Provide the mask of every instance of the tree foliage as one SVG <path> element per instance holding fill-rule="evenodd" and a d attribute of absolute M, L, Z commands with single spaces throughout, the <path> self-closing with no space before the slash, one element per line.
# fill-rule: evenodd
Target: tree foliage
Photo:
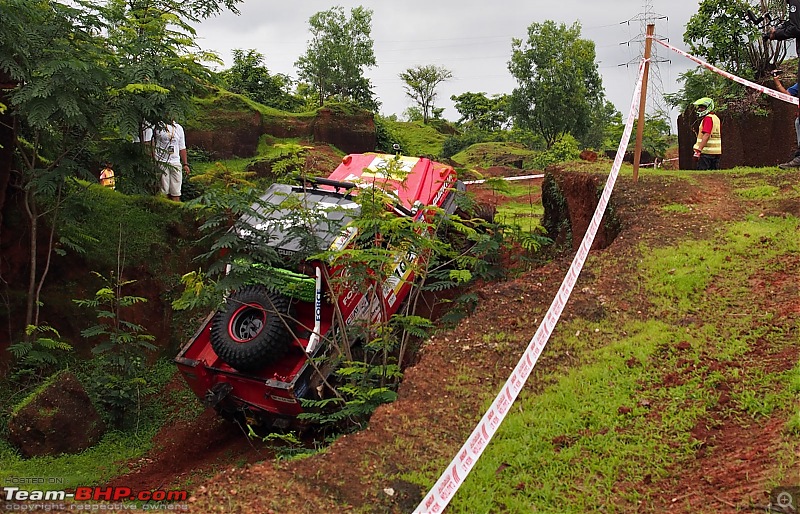
<path fill-rule="evenodd" d="M 760 28 L 749 21 L 747 14 L 749 10 L 754 13 L 768 12 L 774 20 L 786 17 L 785 2 L 781 0 L 763 0 L 753 3 L 746 0 L 701 0 L 697 13 L 689 19 L 684 34 L 684 41 L 689 47 L 691 53 L 702 58 L 710 63 L 731 71 L 739 75 L 751 73 L 757 78 L 765 76 L 767 72 L 777 67 L 787 55 L 785 42 L 766 42 L 762 39 Z"/>
<path fill-rule="evenodd" d="M 715 101 L 715 110 L 720 111 L 725 110 L 730 102 L 734 103 L 746 96 L 747 88 L 720 75 L 704 68 L 699 67 L 679 75 L 678 81 L 684 84 L 679 92 L 672 94 L 665 94 L 665 99 L 670 105 L 678 107 L 683 112 L 692 102 L 702 97 L 712 97 Z"/>
<path fill-rule="evenodd" d="M 528 129 L 542 136 L 549 148 L 567 132 L 579 139 L 585 136 L 591 125 L 592 111 L 602 108 L 604 96 L 602 81 L 597 68 L 594 42 L 581 38 L 581 27 L 577 22 L 568 27 L 549 20 L 542 23 L 534 23 L 529 26 L 527 40 L 513 39 L 512 44 L 512 54 L 509 69 L 519 85 L 512 92 L 511 109 L 516 125 L 524 129 Z"/>
<path fill-rule="evenodd" d="M 94 2 L 85 0 L 67 2 L 12 0 L 0 0 L 3 21 L 0 25 L 0 70 L 18 84 L 9 91 L 8 111 L 15 118 L 17 135 L 10 185 L 22 193 L 22 204 L 28 224 L 30 259 L 25 326 L 39 326 L 39 294 L 46 278 L 53 249 L 59 204 L 63 199 L 65 182 L 71 178 L 92 176 L 92 151 L 97 152 L 100 141 L 122 145 L 123 138 L 137 133 L 145 122 L 161 121 L 184 111 L 197 84 L 209 74 L 199 63 L 198 56 L 191 54 L 193 30 L 185 20 L 199 20 L 219 11 L 222 6 L 234 6 L 240 0 L 194 0 L 187 2 L 168 0 Z M 49 220 L 49 233 L 44 236 L 38 233 L 43 217 Z M 45 255 L 44 266 L 39 267 L 39 255 Z M 40 251 L 40 241 L 47 241 L 46 247 Z"/>
<path fill-rule="evenodd" d="M 431 116 L 437 95 L 436 89 L 439 84 L 452 78 L 452 72 L 443 66 L 427 65 L 417 65 L 400 73 L 399 77 L 403 80 L 405 84 L 404 88 L 407 96 L 414 100 L 420 108 L 422 112 L 422 119 L 423 123 L 427 123 Z"/>
<path fill-rule="evenodd" d="M 10 93 L 10 110 L 18 125 L 11 185 L 22 192 L 22 205 L 28 225 L 30 253 L 25 326 L 39 326 L 39 295 L 49 267 L 54 233 L 52 225 L 46 237 L 39 234 L 42 218 L 56 217 L 65 179 L 83 172 L 75 160 L 100 129 L 107 89 L 111 82 L 110 57 L 98 32 L 106 26 L 97 13 L 54 2 L 30 2 L 7 0 L 0 4 L 5 19 L 0 26 L 0 69 L 19 83 Z M 48 256 L 44 266 L 39 267 L 39 241 L 50 241 L 43 253 Z M 25 334 L 28 342 L 31 334 Z"/>
<path fill-rule="evenodd" d="M 195 30 L 190 24 L 220 12 L 223 6 L 233 7 L 242 0 L 194 0 L 187 2 L 172 0 L 110 0 L 105 14 L 109 21 L 108 44 L 116 61 L 114 82 L 106 118 L 107 125 L 118 130 L 121 137 L 126 138 L 132 135 L 140 135 L 144 127 L 175 118 L 182 119 L 191 111 L 191 99 L 211 78 L 210 70 L 203 64 L 207 62 L 220 63 L 219 57 L 211 53 L 200 52 L 194 40 Z"/>
<path fill-rule="evenodd" d="M 370 80 L 364 76 L 364 68 L 377 66 L 371 36 L 372 10 L 357 7 L 350 10 L 350 18 L 346 17 L 343 7 L 337 6 L 325 11 L 319 12 L 311 16 L 309 20 L 310 31 L 312 36 L 305 53 L 295 63 L 300 79 L 306 81 L 317 96 L 320 108 L 328 100 L 332 98 L 352 101 L 363 107 L 374 111 L 378 109 Z"/>
<path fill-rule="evenodd" d="M 96 272 L 93 273 L 102 280 L 104 286 L 97 290 L 93 298 L 73 301 L 79 306 L 91 308 L 95 311 L 96 323 L 80 332 L 86 338 L 95 338 L 100 341 L 92 348 L 92 353 L 97 356 L 96 369 L 92 376 L 90 387 L 100 403 L 118 426 L 122 426 L 125 420 L 125 415 L 133 408 L 140 408 L 140 400 L 142 396 L 155 391 L 149 385 L 146 376 L 146 355 L 158 348 L 152 342 L 156 339 L 151 335 L 146 333 L 143 326 L 125 319 L 129 307 L 146 302 L 146 298 L 123 294 L 122 289 L 136 281 L 119 279 L 119 269 L 108 278 Z"/>
<path fill-rule="evenodd" d="M 510 95 L 495 95 L 488 97 L 483 93 L 466 92 L 459 95 L 452 95 L 451 99 L 454 103 L 454 107 L 462 116 L 456 123 L 467 128 L 475 128 L 479 130 L 490 132 L 501 130 L 507 127 L 509 121 Z"/>
<path fill-rule="evenodd" d="M 610 101 L 605 100 L 602 105 L 602 108 L 595 109 L 591 112 L 590 119 L 590 125 L 588 131 L 580 140 L 581 144 L 585 148 L 603 149 L 610 148 L 616 149 L 618 145 L 624 126 L 622 122 L 622 115 Z"/>
<path fill-rule="evenodd" d="M 253 48 L 246 52 L 240 49 L 233 49 L 233 66 L 221 73 L 222 85 L 229 91 L 243 95 L 264 105 L 291 112 L 304 108 L 304 101 L 291 93 L 292 81 L 288 76 L 281 74 L 271 75 L 264 63 L 264 56 Z"/>

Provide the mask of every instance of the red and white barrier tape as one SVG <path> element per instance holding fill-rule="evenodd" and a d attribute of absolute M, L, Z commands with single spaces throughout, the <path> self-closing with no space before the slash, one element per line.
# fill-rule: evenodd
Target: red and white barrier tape
<path fill-rule="evenodd" d="M 511 181 L 524 180 L 544 178 L 544 174 L 535 174 L 533 175 L 516 176 L 508 177 L 497 177 L 507 181 Z M 482 179 L 478 180 L 463 181 L 464 185 L 479 184 L 486 183 L 487 179 Z"/>
<path fill-rule="evenodd" d="M 645 61 L 640 62 L 639 75 L 626 124 L 611 171 L 587 231 L 567 273 L 555 297 L 537 330 L 515 368 L 488 410 L 444 472 L 414 511 L 415 514 L 442 512 L 449 503 L 481 455 L 506 415 L 524 385 L 543 350 L 567 302 L 585 262 L 609 200 L 620 169 L 636 115 L 639 96 L 641 91 Z"/>
<path fill-rule="evenodd" d="M 720 69 L 665 42 L 659 39 L 653 38 L 653 40 L 665 47 L 678 53 L 697 63 L 713 72 L 765 94 L 789 103 L 798 104 L 798 97 L 793 96 L 747 80 Z"/>
<path fill-rule="evenodd" d="M 669 159 L 657 159 L 655 162 L 649 163 L 640 164 L 640 167 L 654 167 L 654 169 L 658 168 L 665 162 L 676 161 L 680 159 L 678 158 L 671 158 Z"/>

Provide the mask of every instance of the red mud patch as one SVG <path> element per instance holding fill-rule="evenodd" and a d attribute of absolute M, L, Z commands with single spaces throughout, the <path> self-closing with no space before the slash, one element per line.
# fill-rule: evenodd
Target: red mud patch
<path fill-rule="evenodd" d="M 210 408 L 193 419 L 180 419 L 182 405 L 173 405 L 173 420 L 164 425 L 153 438 L 153 448 L 143 457 L 127 464 L 129 470 L 106 485 L 126 487 L 139 491 L 164 489 L 171 485 L 180 484 L 184 486 L 223 468 L 271 458 L 272 454 L 252 444 L 240 427 L 221 418 Z M 167 386 L 162 396 L 167 397 L 172 389 L 185 387 L 182 377 L 176 374 Z"/>

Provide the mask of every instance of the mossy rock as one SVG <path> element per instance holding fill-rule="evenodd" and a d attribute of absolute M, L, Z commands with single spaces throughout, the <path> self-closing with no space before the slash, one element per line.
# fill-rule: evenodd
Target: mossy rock
<path fill-rule="evenodd" d="M 105 432 L 106 427 L 90 400 L 83 386 L 74 375 L 68 372 L 61 372 L 53 377 L 21 402 L 14 410 L 8 424 L 8 439 L 25 457 L 50 456 L 78 453 L 96 444 Z"/>

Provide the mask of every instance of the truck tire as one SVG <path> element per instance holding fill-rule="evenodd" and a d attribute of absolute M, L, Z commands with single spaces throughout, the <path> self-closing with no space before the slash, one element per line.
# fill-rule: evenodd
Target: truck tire
<path fill-rule="evenodd" d="M 290 344 L 290 334 L 286 324 L 289 320 L 284 321 L 282 317 L 290 312 L 291 305 L 289 297 L 267 290 L 264 286 L 247 286 L 229 295 L 224 308 L 216 313 L 211 323 L 211 346 L 218 356 L 229 365 L 237 370 L 250 372 L 255 371 L 283 356 Z"/>

